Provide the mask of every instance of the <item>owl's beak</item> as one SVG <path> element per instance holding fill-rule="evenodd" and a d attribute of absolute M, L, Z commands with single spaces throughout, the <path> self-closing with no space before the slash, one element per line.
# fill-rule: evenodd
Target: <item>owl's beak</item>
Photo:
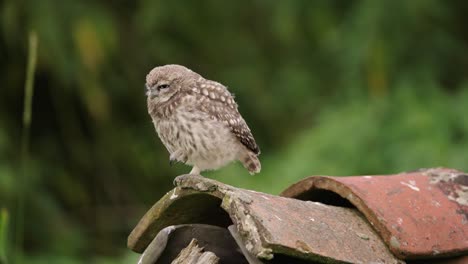
<path fill-rule="evenodd" d="M 145 83 L 146 92 L 146 96 L 151 98 L 152 99 L 153 99 L 158 96 L 159 92 L 156 88 L 150 87 L 146 84 Z"/>

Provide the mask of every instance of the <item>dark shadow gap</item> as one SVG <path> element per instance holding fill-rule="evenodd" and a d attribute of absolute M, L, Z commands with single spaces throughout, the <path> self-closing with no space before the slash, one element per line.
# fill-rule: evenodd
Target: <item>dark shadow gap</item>
<path fill-rule="evenodd" d="M 315 189 L 307 192 L 303 193 L 296 197 L 294 198 L 297 199 L 307 201 L 319 202 L 328 205 L 343 207 L 350 208 L 356 208 L 353 204 L 346 199 L 342 197 L 338 194 L 334 192 L 327 190 Z"/>

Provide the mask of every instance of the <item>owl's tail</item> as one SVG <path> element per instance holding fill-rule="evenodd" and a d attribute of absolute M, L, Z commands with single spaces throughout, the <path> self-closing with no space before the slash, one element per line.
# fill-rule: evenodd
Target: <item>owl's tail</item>
<path fill-rule="evenodd" d="M 261 164 L 257 156 L 257 155 L 250 151 L 247 151 L 245 155 L 241 158 L 239 159 L 243 165 L 249 172 L 252 175 L 260 172 L 261 168 Z"/>

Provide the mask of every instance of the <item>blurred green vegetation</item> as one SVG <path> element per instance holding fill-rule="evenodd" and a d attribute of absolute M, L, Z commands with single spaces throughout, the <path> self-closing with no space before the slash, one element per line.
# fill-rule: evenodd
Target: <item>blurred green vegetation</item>
<path fill-rule="evenodd" d="M 151 0 L 129 1 L 101 1 L 5 0 L 0 3 L 0 202 L 0 263 L 11 261 L 15 225 L 24 222 L 24 245 L 21 249 L 24 263 L 134 263 L 137 257 L 126 248 L 126 237 L 145 211 L 167 191 L 171 189 L 173 177 L 191 170 L 183 165 L 169 166 L 168 155 L 156 135 L 147 112 L 143 86 L 146 74 L 154 66 L 172 63 L 183 64 L 206 77 L 227 85 L 236 96 L 241 112 L 251 128 L 262 150 L 263 173 L 252 177 L 237 163 L 205 175 L 233 185 L 273 193 L 306 176 L 320 174 L 336 175 L 385 174 L 426 167 L 446 166 L 468 171 L 468 18 L 468 1 L 413 0 L 315 1 L 300 0 L 290 1 L 245 0 L 233 1 L 163 1 Z M 21 167 L 21 135 L 28 32 L 32 30 L 38 33 L 39 45 L 32 113 L 28 168 Z M 15 219 L 17 199 L 25 199 L 25 219 Z M 28 172 L 26 183 L 19 180 L 22 169 Z"/>

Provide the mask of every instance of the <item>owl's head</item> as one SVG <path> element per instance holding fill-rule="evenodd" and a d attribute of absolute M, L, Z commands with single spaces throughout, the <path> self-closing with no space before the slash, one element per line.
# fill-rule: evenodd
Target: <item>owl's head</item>
<path fill-rule="evenodd" d="M 168 100 L 185 86 L 189 85 L 189 83 L 194 81 L 200 77 L 198 74 L 183 66 L 179 65 L 166 65 L 162 66 L 156 67 L 150 71 L 146 77 L 146 94 L 149 100 L 158 100 L 159 102 L 163 102 Z"/>

